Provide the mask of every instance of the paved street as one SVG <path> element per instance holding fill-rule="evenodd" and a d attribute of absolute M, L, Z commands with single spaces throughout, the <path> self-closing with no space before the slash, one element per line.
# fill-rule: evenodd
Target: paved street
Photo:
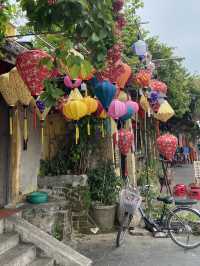
<path fill-rule="evenodd" d="M 88 236 L 82 241 L 78 245 L 78 250 L 83 254 L 89 257 L 94 261 L 94 265 L 99 266 L 195 266 L 199 265 L 200 261 L 200 248 L 195 249 L 190 251 L 185 251 L 177 246 L 169 239 L 163 239 L 153 238 L 149 236 L 141 236 L 139 237 L 128 235 L 125 244 L 119 248 L 115 248 L 115 234 L 110 234 L 106 235 Z M 188 184 L 192 182 L 194 175 L 192 165 L 174 169 L 176 174 L 175 183 L 184 183 Z"/>

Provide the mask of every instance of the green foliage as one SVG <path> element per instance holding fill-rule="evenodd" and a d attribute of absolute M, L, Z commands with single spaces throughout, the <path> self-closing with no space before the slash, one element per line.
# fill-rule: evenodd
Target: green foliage
<path fill-rule="evenodd" d="M 22 8 L 27 14 L 29 21 L 29 25 L 33 27 L 36 32 L 47 31 L 60 31 L 64 32 L 68 39 L 72 40 L 73 46 L 80 43 L 86 47 L 89 52 L 88 54 L 88 58 L 95 67 L 102 67 L 107 53 L 107 49 L 111 48 L 115 40 L 113 32 L 114 18 L 112 10 L 112 0 L 103 1 L 95 0 L 77 0 L 73 1 L 69 0 L 58 0 L 56 4 L 49 6 L 47 1 L 33 0 L 19 0 Z"/>
<path fill-rule="evenodd" d="M 97 168 L 96 168 L 92 170 L 88 171 L 88 176 L 91 195 L 92 200 L 96 202 L 98 202 L 104 205 L 110 205 L 115 204 L 122 183 L 120 177 L 116 176 L 115 172 L 114 167 L 111 161 L 102 161 Z"/>
<path fill-rule="evenodd" d="M 57 100 L 64 95 L 64 91 L 57 86 L 56 83 L 50 80 L 45 80 L 44 83 L 45 91 L 40 95 L 40 99 L 44 102 L 46 107 L 51 107 L 56 104 Z"/>
<path fill-rule="evenodd" d="M 3 41 L 4 35 L 5 34 L 6 26 L 10 20 L 10 17 L 12 13 L 12 6 L 9 2 L 11 1 L 8 0 L 3 0 L 5 1 L 0 1 L 0 45 Z"/>

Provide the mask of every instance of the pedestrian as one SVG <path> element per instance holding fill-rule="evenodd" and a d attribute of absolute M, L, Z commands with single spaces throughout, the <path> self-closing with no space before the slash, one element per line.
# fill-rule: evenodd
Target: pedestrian
<path fill-rule="evenodd" d="M 186 144 L 183 148 L 184 162 L 185 163 L 189 163 L 189 148 Z"/>

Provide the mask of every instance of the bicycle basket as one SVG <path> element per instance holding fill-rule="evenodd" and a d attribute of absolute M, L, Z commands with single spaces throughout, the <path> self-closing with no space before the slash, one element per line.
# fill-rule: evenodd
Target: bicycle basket
<path fill-rule="evenodd" d="M 125 188 L 127 189 L 122 189 L 120 193 L 119 200 L 118 218 L 120 223 L 121 223 L 123 217 L 126 212 L 133 216 L 135 212 L 139 207 L 141 203 L 141 198 L 138 192 L 134 190 L 134 191 L 130 189 Z"/>

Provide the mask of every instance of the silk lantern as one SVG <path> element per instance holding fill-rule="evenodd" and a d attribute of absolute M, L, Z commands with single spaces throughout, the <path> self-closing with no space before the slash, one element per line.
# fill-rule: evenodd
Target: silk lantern
<path fill-rule="evenodd" d="M 119 130 L 117 134 L 116 131 L 113 136 L 114 138 L 114 143 L 117 144 L 118 144 L 119 149 L 121 153 L 122 154 L 126 156 L 129 152 L 130 151 L 133 144 L 134 137 L 133 132 L 132 133 L 129 129 L 125 129 L 123 128 Z M 117 135 L 118 133 L 118 137 Z"/>
<path fill-rule="evenodd" d="M 113 84 L 108 81 L 104 81 L 100 82 L 96 83 L 95 87 L 93 87 L 94 91 L 94 92 L 96 96 L 99 100 L 106 111 L 107 111 L 116 93 L 116 88 Z"/>
<path fill-rule="evenodd" d="M 157 139 L 156 144 L 157 142 L 157 147 L 160 154 L 167 160 L 172 161 L 174 157 L 177 147 L 178 143 L 178 139 L 174 136 L 170 134 L 167 134 L 163 135 L 158 138 Z"/>
<path fill-rule="evenodd" d="M 64 81 L 65 86 L 68 88 L 72 89 L 80 87 L 80 86 L 82 82 L 82 80 L 80 79 L 78 79 L 73 82 L 72 81 L 69 76 L 65 76 Z"/>
<path fill-rule="evenodd" d="M 87 115 L 88 111 L 87 105 L 82 101 L 84 100 L 71 100 L 63 104 L 63 108 L 62 109 L 63 113 L 68 119 L 75 120 L 77 122 L 78 120 L 86 115 Z M 76 144 L 78 143 L 79 137 L 79 129 L 77 123 L 76 124 L 76 135 L 75 140 L 76 138 Z"/>
<path fill-rule="evenodd" d="M 121 117 L 120 118 L 121 121 L 125 121 L 132 118 L 133 114 L 134 114 L 134 110 L 130 107 L 127 107 L 127 113 Z"/>
<path fill-rule="evenodd" d="M 151 80 L 152 74 L 149 70 L 140 70 L 136 75 L 135 79 L 135 83 L 142 88 L 150 86 L 149 85 Z"/>
<path fill-rule="evenodd" d="M 120 73 L 116 80 L 116 82 L 117 86 L 121 89 L 124 89 L 125 86 L 130 77 L 132 72 L 131 67 L 127 64 L 122 63 L 121 65 L 123 69 L 122 73 Z"/>
<path fill-rule="evenodd" d="M 131 107 L 136 114 L 139 110 L 139 106 L 138 103 L 131 100 L 126 101 L 125 103 L 128 109 L 130 106 L 130 109 Z"/>
<path fill-rule="evenodd" d="M 167 101 L 165 100 L 160 106 L 156 114 L 154 114 L 154 117 L 159 120 L 163 122 L 167 122 L 170 118 L 174 116 L 175 113 L 173 109 Z"/>
<path fill-rule="evenodd" d="M 134 52 L 137 56 L 145 56 L 147 52 L 148 48 L 148 47 L 145 41 L 141 40 L 139 40 L 133 44 L 132 47 L 132 48 Z"/>
<path fill-rule="evenodd" d="M 151 80 L 149 86 L 152 90 L 166 94 L 167 92 L 167 85 L 163 82 L 156 80 Z"/>
<path fill-rule="evenodd" d="M 98 104 L 97 100 L 89 96 L 86 97 L 85 98 L 84 96 L 83 101 L 86 105 L 88 110 L 87 114 L 90 115 L 95 112 L 96 112 L 97 108 L 98 108 Z M 89 119 L 88 120 L 87 129 L 88 135 L 92 134 L 91 133 Z"/>
<path fill-rule="evenodd" d="M 112 101 L 109 107 L 108 111 L 108 115 L 114 119 L 115 120 L 116 120 L 123 116 L 127 113 L 127 107 L 125 103 L 120 101 L 117 99 L 116 99 Z"/>
<path fill-rule="evenodd" d="M 53 62 L 53 57 L 49 55 L 49 54 L 42 50 L 29 50 L 17 56 L 16 62 L 16 66 L 19 73 L 25 83 L 29 89 L 32 95 L 32 96 L 36 96 L 40 95 L 44 88 L 44 84 L 43 83 L 45 79 L 52 77 L 52 75 L 53 71 L 49 71 L 46 65 L 41 64 L 41 61 L 47 59 Z"/>
<path fill-rule="evenodd" d="M 100 101 L 96 101 L 98 102 L 98 106 L 96 111 L 95 114 L 97 117 L 101 119 L 101 132 L 103 139 L 105 135 L 104 125 L 104 121 L 107 117 L 107 114 Z"/>
<path fill-rule="evenodd" d="M 16 90 L 17 95 L 19 102 L 23 105 L 24 109 L 24 119 L 23 132 L 24 138 L 24 150 L 27 150 L 28 138 L 28 122 L 27 109 L 32 100 L 32 97 L 30 92 L 19 74 L 15 66 L 9 73 L 10 86 L 14 89 Z"/>
<path fill-rule="evenodd" d="M 121 90 L 120 89 L 118 96 L 117 95 L 118 100 L 123 101 L 121 102 L 126 102 L 128 99 L 128 94 L 125 92 Z"/>
<path fill-rule="evenodd" d="M 7 73 L 0 76 L 0 92 L 2 95 L 4 99 L 9 106 L 9 132 L 12 137 L 13 134 L 13 109 L 16 104 L 17 104 L 18 100 L 17 92 L 15 87 L 10 86 L 9 73 Z"/>

